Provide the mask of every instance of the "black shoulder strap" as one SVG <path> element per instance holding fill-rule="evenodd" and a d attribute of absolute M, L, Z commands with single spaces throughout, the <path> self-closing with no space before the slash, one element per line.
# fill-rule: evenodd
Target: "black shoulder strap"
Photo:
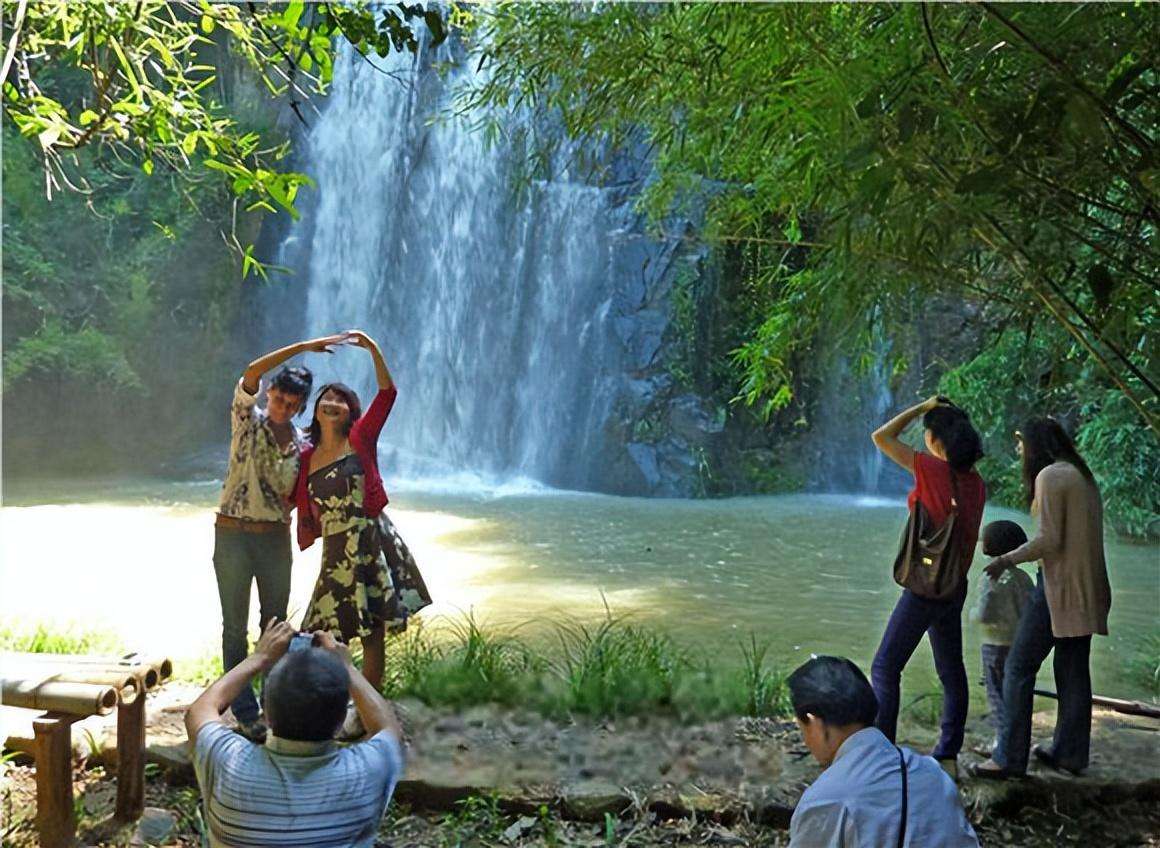
<path fill-rule="evenodd" d="M 957 511 L 959 504 L 958 474 L 955 469 L 948 464 L 948 468 L 952 491 L 952 498 L 951 505 L 952 511 Z"/>
<path fill-rule="evenodd" d="M 898 848 L 903 848 L 905 841 L 907 827 L 908 807 L 908 778 L 904 755 L 902 749 L 896 746 L 899 756 L 902 785 L 902 793 L 899 836 L 897 844 Z"/>

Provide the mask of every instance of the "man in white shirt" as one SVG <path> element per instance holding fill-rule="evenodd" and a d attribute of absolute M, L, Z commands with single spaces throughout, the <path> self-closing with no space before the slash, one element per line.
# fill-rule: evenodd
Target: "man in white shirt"
<path fill-rule="evenodd" d="M 787 680 L 795 715 L 809 751 L 826 770 L 803 794 L 791 819 L 790 848 L 978 848 L 977 838 L 964 813 L 955 784 L 934 759 L 894 745 L 873 725 L 879 705 L 866 676 L 848 659 L 824 656 L 812 658 L 793 672 Z"/>
<path fill-rule="evenodd" d="M 326 633 L 314 633 L 312 646 L 302 643 L 302 650 L 287 650 L 296 631 L 286 622 L 273 622 L 263 634 L 254 652 L 212 685 L 189 707 L 185 721 L 204 804 L 204 817 L 211 848 L 278 846 L 282 848 L 373 848 L 382 818 L 402 771 L 401 735 L 390 706 L 351 662 L 349 650 Z M 219 717 L 258 673 L 267 673 L 263 695 L 270 732 L 264 745 L 256 744 L 224 727 Z M 345 716 L 349 695 L 369 736 L 365 741 L 341 748 L 333 739 Z"/>

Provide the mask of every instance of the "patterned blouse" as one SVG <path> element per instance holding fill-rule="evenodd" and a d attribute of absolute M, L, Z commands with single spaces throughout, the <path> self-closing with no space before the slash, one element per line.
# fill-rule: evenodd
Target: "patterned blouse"
<path fill-rule="evenodd" d="M 266 412 L 256 405 L 257 395 L 248 393 L 240 379 L 235 389 L 231 410 L 231 437 L 230 456 L 219 508 L 220 514 L 238 519 L 289 523 L 291 506 L 290 499 L 298 473 L 303 436 L 297 427 L 292 427 L 292 438 L 283 449 L 270 429 Z"/>

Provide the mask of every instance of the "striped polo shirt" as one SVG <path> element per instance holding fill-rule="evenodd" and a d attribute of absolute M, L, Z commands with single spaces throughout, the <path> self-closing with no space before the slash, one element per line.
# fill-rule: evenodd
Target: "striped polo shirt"
<path fill-rule="evenodd" d="M 394 735 L 384 730 L 365 742 L 343 747 L 333 742 L 299 742 L 270 736 L 265 747 L 254 744 L 218 722 L 209 722 L 199 730 L 194 747 L 194 766 L 204 802 L 206 824 L 211 848 L 248 848 L 252 846 L 309 846 L 321 848 L 373 848 L 383 814 L 402 771 L 402 753 Z"/>

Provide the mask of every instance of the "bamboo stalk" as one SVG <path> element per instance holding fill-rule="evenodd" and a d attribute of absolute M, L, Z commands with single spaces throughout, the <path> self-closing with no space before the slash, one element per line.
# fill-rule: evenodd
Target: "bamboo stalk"
<path fill-rule="evenodd" d="M 1093 705 L 1108 707 L 1120 713 L 1160 719 L 1160 706 L 1150 705 L 1143 702 L 1120 699 L 1097 695 L 1093 695 L 1091 700 Z M 1058 700 L 1058 694 L 1049 690 L 1035 689 L 1033 694 Z"/>
<path fill-rule="evenodd" d="M 117 689 L 120 704 L 131 704 L 149 688 L 144 681 L 145 674 L 137 674 L 120 669 L 95 667 L 91 669 L 68 670 L 53 673 L 44 682 L 65 682 L 86 683 L 112 686 Z M 154 670 L 150 669 L 145 673 L 150 673 Z"/>
<path fill-rule="evenodd" d="M 63 713 L 75 716 L 104 715 L 111 713 L 118 703 L 118 694 L 116 689 L 110 686 L 71 682 L 51 682 L 17 679 L 4 679 L 0 696 L 0 700 L 4 705 Z"/>
<path fill-rule="evenodd" d="M 117 685 L 110 677 L 118 675 L 132 680 L 139 693 L 152 691 L 160 685 L 162 679 L 157 669 L 147 665 L 129 665 L 98 663 L 60 662 L 44 662 L 21 655 L 16 660 L 5 659 L 1 666 L 9 677 L 17 676 L 27 678 L 39 677 L 49 679 L 74 682 L 90 682 Z"/>
<path fill-rule="evenodd" d="M 147 666 L 155 669 L 157 673 L 157 685 L 172 677 L 172 663 L 170 659 L 159 655 L 149 656 L 137 653 L 132 653 L 121 656 L 100 656 L 33 653 L 0 652 L 0 665 L 8 663 L 35 663 L 39 665 L 99 665 L 109 667 L 129 668 L 137 666 Z"/>

